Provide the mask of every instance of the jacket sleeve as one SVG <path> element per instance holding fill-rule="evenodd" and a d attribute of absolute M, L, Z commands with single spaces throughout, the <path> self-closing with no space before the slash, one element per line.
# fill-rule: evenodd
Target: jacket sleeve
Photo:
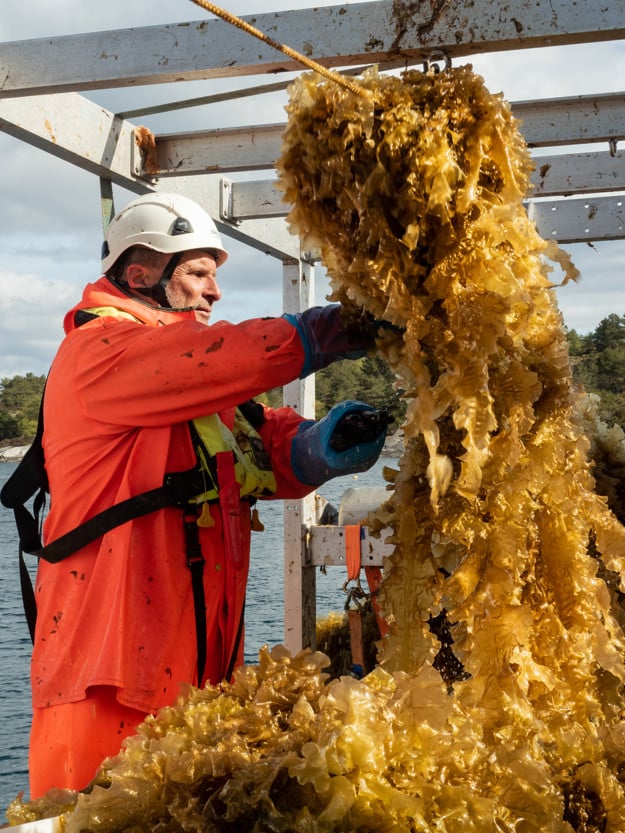
<path fill-rule="evenodd" d="M 264 421 L 258 429 L 266 449 L 270 456 L 272 467 L 277 483 L 277 490 L 271 499 L 300 498 L 312 492 L 315 487 L 302 482 L 296 477 L 291 464 L 291 453 L 293 440 L 302 422 L 307 421 L 291 408 L 285 407 L 274 409 L 264 407 Z"/>
<path fill-rule="evenodd" d="M 156 427 L 190 420 L 206 414 L 222 411 L 268 390 L 298 378 L 304 363 L 304 351 L 296 329 L 284 318 L 249 319 L 238 324 L 221 322 L 208 326 L 190 320 L 154 327 L 106 318 L 95 320 L 70 334 L 56 357 L 52 371 L 73 380 L 73 386 L 84 413 L 99 422 L 123 428 Z"/>

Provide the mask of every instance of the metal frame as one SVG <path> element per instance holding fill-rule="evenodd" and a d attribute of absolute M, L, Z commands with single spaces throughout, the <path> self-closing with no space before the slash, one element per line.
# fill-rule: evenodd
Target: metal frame
<path fill-rule="evenodd" d="M 0 130 L 95 174 L 102 181 L 103 218 L 111 214 L 112 183 L 139 194 L 162 187 L 194 197 L 214 216 L 221 232 L 275 257 L 282 265 L 285 310 L 299 310 L 313 299 L 314 255 L 300 251 L 299 241 L 290 235 L 284 221 L 286 210 L 272 174 L 284 125 L 245 125 L 240 128 L 154 135 L 151 148 L 133 119 L 148 113 L 166 113 L 197 104 L 277 92 L 287 85 L 281 81 L 229 93 L 170 103 L 126 113 L 111 113 L 82 94 L 98 90 L 301 71 L 292 59 L 221 20 L 205 19 L 183 23 L 23 41 L 0 44 Z M 258 29 L 325 66 L 353 72 L 375 63 L 382 69 L 463 58 L 480 53 L 625 39 L 625 0 L 611 0 L 602 7 L 566 0 L 514 1 L 503 6 L 497 1 L 435 0 L 425 3 L 378 1 L 263 14 L 244 18 Z M 535 191 L 527 209 L 544 237 L 569 242 L 625 239 L 625 161 L 617 146 L 625 136 L 625 93 L 512 103 L 513 110 L 523 121 L 523 130 L 531 148 L 567 147 L 561 154 L 536 155 Z M 292 651 L 314 642 L 316 566 L 344 563 L 343 528 L 316 527 L 320 502 L 315 498 L 285 503 L 285 642 Z M 311 417 L 314 410 L 314 381 L 294 383 L 285 389 L 285 401 Z M 385 547 L 365 536 L 362 542 L 362 564 L 382 563 Z M 594 152 L 574 152 L 581 143 L 605 145 Z"/>

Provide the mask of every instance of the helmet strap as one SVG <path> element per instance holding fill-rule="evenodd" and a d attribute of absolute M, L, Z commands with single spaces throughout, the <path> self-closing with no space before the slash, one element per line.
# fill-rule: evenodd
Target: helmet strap
<path fill-rule="evenodd" d="M 157 283 L 151 287 L 141 290 L 141 293 L 151 298 L 161 307 L 171 309 L 171 305 L 167 297 L 166 288 L 172 276 L 174 271 L 181 259 L 183 252 L 174 253 L 166 265 Z"/>
<path fill-rule="evenodd" d="M 173 274 L 182 257 L 183 252 L 181 251 L 173 254 L 164 269 L 157 285 L 166 286 Z"/>
<path fill-rule="evenodd" d="M 158 307 L 165 308 L 171 308 L 166 292 L 166 286 L 159 281 L 153 286 L 135 290 L 155 302 Z"/>

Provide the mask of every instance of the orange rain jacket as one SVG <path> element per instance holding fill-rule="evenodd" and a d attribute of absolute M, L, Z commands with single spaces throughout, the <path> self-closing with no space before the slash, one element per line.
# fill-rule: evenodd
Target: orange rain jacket
<path fill-rule="evenodd" d="M 193 313 L 161 310 L 127 296 L 105 277 L 86 287 L 80 303 L 65 316 L 65 336 L 50 371 L 44 401 L 44 449 L 52 504 L 43 529 L 46 543 L 54 540 L 112 504 L 161 485 L 166 472 L 187 470 L 196 463 L 187 421 L 215 412 L 231 428 L 235 405 L 299 377 L 305 354 L 296 329 L 284 318 L 254 319 L 238 324 L 222 322 L 207 326 L 194 320 Z M 38 613 L 31 670 L 34 707 L 80 701 L 89 685 L 117 686 L 119 703 L 148 713 L 174 701 L 183 682 L 197 683 L 197 648 L 190 572 L 186 565 L 181 509 L 165 508 L 120 526 L 56 565 L 40 560 L 35 587 Z M 199 530 L 206 563 L 204 573 L 208 653 L 204 678 L 215 684 L 223 679 L 233 650 L 244 601 L 249 563 L 250 506 L 242 501 L 240 518 L 245 554 L 243 566 L 236 570 L 224 555 L 221 515 L 215 504 L 211 508 L 215 526 Z M 267 409 L 260 431 L 278 483 L 274 498 L 301 497 L 313 488 L 298 481 L 290 468 L 291 441 L 303 419 L 291 409 Z M 133 314 L 135 321 L 103 314 L 77 327 L 76 311 L 110 306 Z"/>

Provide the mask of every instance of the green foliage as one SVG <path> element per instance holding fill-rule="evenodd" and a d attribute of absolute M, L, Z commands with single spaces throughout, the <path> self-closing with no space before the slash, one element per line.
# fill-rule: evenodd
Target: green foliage
<path fill-rule="evenodd" d="M 2 379 L 0 383 L 0 441 L 19 439 L 30 442 L 35 435 L 41 398 L 45 384 L 46 377 L 27 373 L 26 376 L 18 376 Z"/>
<path fill-rule="evenodd" d="M 315 392 L 316 396 L 315 411 L 316 418 L 321 418 L 337 403 L 348 399 L 364 401 L 376 408 L 386 409 L 398 425 L 402 423 L 407 407 L 401 396 L 401 392 L 395 389 L 393 374 L 386 362 L 379 355 L 354 361 L 345 360 L 334 363 L 316 374 L 315 381 Z M 282 406 L 282 388 L 276 388 L 256 398 L 273 408 Z"/>
<path fill-rule="evenodd" d="M 617 393 L 600 389 L 599 391 L 591 391 L 600 395 L 600 400 L 598 409 L 601 420 L 609 426 L 618 425 L 625 430 L 625 391 Z"/>
<path fill-rule="evenodd" d="M 6 411 L 0 411 L 0 440 L 9 439 L 19 437 L 21 433 L 18 420 Z"/>
<path fill-rule="evenodd" d="M 611 314 L 602 320 L 593 332 L 582 337 L 573 330 L 567 334 L 574 379 L 588 392 L 597 394 L 600 398 L 599 413 L 600 418 L 609 425 L 617 424 L 625 429 L 625 316 Z"/>
<path fill-rule="evenodd" d="M 625 317 L 613 313 L 601 321 L 590 337 L 591 342 L 595 350 L 600 353 L 605 351 L 610 348 L 625 344 Z"/>
<path fill-rule="evenodd" d="M 567 332 L 567 338 L 569 346 L 569 351 L 571 356 L 580 356 L 585 354 L 590 348 L 590 336 L 580 336 L 574 329 Z"/>
<path fill-rule="evenodd" d="M 274 388 L 267 392 L 256 397 L 256 400 L 274 409 L 282 406 L 283 402 L 283 391 L 281 387 L 279 388 Z"/>
<path fill-rule="evenodd" d="M 368 356 L 358 361 L 343 361 L 332 364 L 316 375 L 316 417 L 321 417 L 334 405 L 340 401 L 348 399 L 364 401 L 376 408 L 386 409 L 398 425 L 402 422 L 406 411 L 406 405 L 399 391 L 394 388 L 394 377 L 390 368 L 381 356 Z"/>

